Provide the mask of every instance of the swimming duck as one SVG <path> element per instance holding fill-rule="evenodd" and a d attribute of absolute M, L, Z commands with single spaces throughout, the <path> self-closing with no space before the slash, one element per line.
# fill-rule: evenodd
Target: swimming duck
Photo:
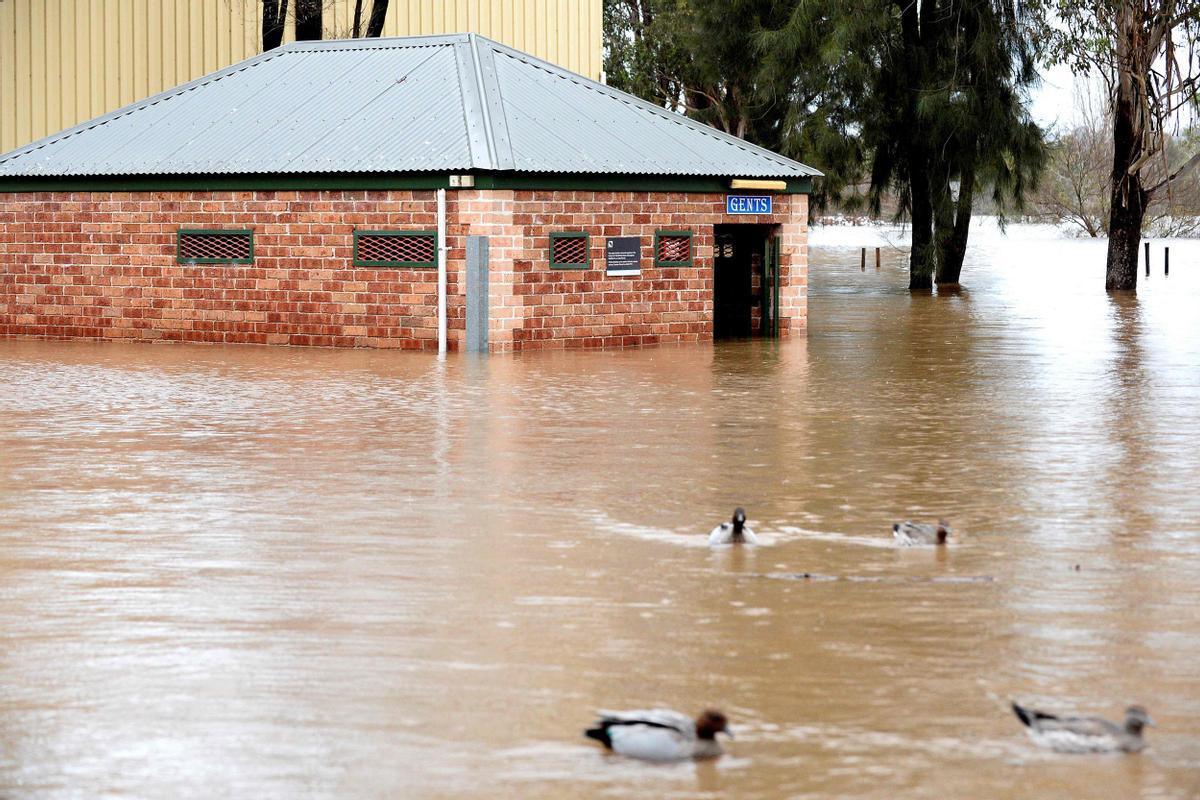
<path fill-rule="evenodd" d="M 1039 745 L 1062 753 L 1074 753 L 1139 752 L 1147 745 L 1143 737 L 1143 728 L 1155 725 L 1143 706 L 1133 705 L 1127 709 L 1123 726 L 1099 717 L 1058 716 L 1022 707 L 1013 701 L 1012 709 L 1025 726 L 1030 737 Z"/>
<path fill-rule="evenodd" d="M 894 524 L 892 528 L 893 534 L 898 543 L 905 546 L 924 545 L 944 545 L 950 533 L 950 526 L 945 520 L 939 520 L 936 526 L 931 524 L 915 523 L 910 521 Z"/>
<path fill-rule="evenodd" d="M 731 521 L 725 522 L 713 529 L 708 542 L 710 546 L 741 543 L 750 544 L 758 544 L 757 538 L 751 529 L 745 526 L 746 516 L 743 508 L 737 507 L 734 512 Z"/>
<path fill-rule="evenodd" d="M 714 709 L 705 710 L 694 720 L 679 712 L 663 709 L 626 711 L 599 711 L 596 726 L 585 731 L 585 736 L 599 741 L 608 749 L 619 754 L 644 760 L 659 761 L 711 758 L 721 755 L 723 751 L 715 736 L 724 732 L 732 738 L 725 715 Z"/>

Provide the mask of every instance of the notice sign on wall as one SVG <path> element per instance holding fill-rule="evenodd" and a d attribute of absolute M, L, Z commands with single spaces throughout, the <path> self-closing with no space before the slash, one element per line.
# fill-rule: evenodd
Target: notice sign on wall
<path fill-rule="evenodd" d="M 640 237 L 609 237 L 606 241 L 606 271 L 607 275 L 624 276 L 638 276 L 641 272 L 641 242 Z"/>
<path fill-rule="evenodd" d="M 761 196 L 743 195 L 727 195 L 726 213 L 732 215 L 770 215 L 772 211 L 772 196 L 768 195 Z"/>

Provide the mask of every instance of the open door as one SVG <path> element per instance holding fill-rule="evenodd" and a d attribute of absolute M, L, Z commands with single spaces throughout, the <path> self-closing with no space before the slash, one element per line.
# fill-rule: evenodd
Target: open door
<path fill-rule="evenodd" d="M 755 335 L 767 337 L 778 336 L 779 296 L 780 277 L 779 272 L 780 238 L 772 235 L 772 227 L 763 225 L 731 225 L 714 225 L 714 312 L 713 327 L 714 339 L 743 338 Z"/>
<path fill-rule="evenodd" d="M 727 230 L 735 226 L 717 226 L 714 241 L 714 314 L 713 327 L 714 339 L 739 338 L 749 337 L 752 332 L 753 275 L 749 247 L 745 237 L 735 230 Z"/>

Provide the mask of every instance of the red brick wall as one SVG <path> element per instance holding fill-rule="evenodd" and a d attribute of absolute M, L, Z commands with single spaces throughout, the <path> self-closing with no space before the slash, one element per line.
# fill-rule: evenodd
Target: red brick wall
<path fill-rule="evenodd" d="M 772 216 L 726 216 L 725 195 L 643 192 L 532 191 L 459 193 L 464 210 L 464 233 L 492 236 L 490 347 L 496 351 L 560 347 L 608 347 L 711 340 L 713 304 L 713 224 L 771 224 L 783 238 L 781 273 L 785 288 L 781 300 L 782 334 L 807 327 L 807 196 L 777 195 Z M 559 270 L 549 268 L 550 233 L 562 231 L 586 231 L 590 234 L 591 262 L 588 270 Z M 607 236 L 640 236 L 643 260 L 641 277 L 609 277 L 605 274 L 604 249 Z M 693 231 L 693 267 L 654 267 L 654 232 L 665 229 Z M 504 258 L 512 268 L 497 272 L 496 237 L 504 242 Z"/>
<path fill-rule="evenodd" d="M 354 268 L 351 261 L 354 228 L 435 228 L 436 220 L 435 192 L 325 192 L 79 193 L 0 194 L 0 336 L 416 348 L 436 348 L 436 269 Z M 252 265 L 185 265 L 176 263 L 176 231 L 181 228 L 254 229 L 255 260 Z M 451 273 L 451 311 L 461 316 L 461 303 L 453 302 L 459 290 Z"/>
<path fill-rule="evenodd" d="M 436 270 L 414 268 L 356 268 L 352 263 L 353 229 L 435 229 L 436 207 L 434 191 L 315 191 L 311 192 L 41 193 L 0 194 L 0 336 L 279 344 L 426 349 L 436 348 Z M 783 236 L 783 330 L 803 328 L 806 318 L 806 197 L 777 196 L 772 218 L 725 217 L 723 194 L 451 190 L 448 194 L 449 329 L 452 350 L 464 335 L 464 235 L 490 236 L 490 333 L 493 351 L 551 347 L 598 347 L 709 340 L 712 332 L 712 224 L 735 222 L 777 224 Z M 175 262 L 176 232 L 181 228 L 254 229 L 255 259 L 253 265 L 182 265 Z M 591 268 L 583 272 L 549 269 L 549 233 L 563 230 L 587 230 L 591 235 Z M 640 235 L 643 246 L 643 274 L 638 278 L 608 278 L 604 272 L 604 237 Z M 695 265 L 684 269 L 653 267 L 654 232 L 664 228 L 693 230 Z"/>

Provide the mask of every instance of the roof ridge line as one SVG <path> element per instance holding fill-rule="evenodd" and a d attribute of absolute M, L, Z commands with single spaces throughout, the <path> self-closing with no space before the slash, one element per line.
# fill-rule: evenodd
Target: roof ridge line
<path fill-rule="evenodd" d="M 479 40 L 484 40 L 489 48 L 498 43 L 479 34 L 469 33 L 467 37 L 467 45 L 470 51 L 474 74 L 484 125 L 485 137 L 491 162 L 488 168 L 500 170 L 510 170 L 516 167 L 502 101 L 499 96 L 501 92 L 499 83 L 496 79 L 494 62 L 485 65 L 479 50 Z M 496 100 L 495 114 L 488 106 Z"/>
<path fill-rule="evenodd" d="M 495 168 L 497 161 L 497 151 L 494 133 L 491 123 L 490 115 L 487 105 L 479 57 L 473 35 L 468 34 L 466 43 L 472 66 L 472 74 L 471 78 L 483 121 L 483 137 L 485 146 L 487 150 L 488 163 L 485 168 Z"/>

